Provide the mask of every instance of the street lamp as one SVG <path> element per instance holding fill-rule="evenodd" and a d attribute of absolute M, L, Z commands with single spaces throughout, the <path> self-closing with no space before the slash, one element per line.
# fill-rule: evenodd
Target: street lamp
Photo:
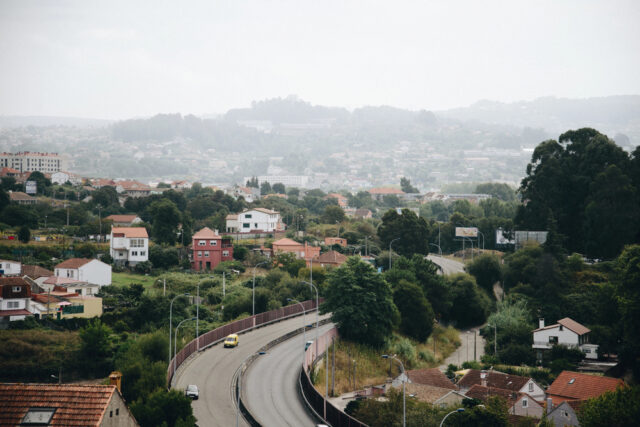
<path fill-rule="evenodd" d="M 257 264 L 253 267 L 253 275 L 252 294 L 252 315 L 255 316 L 255 278 L 256 268 L 260 265 L 265 264 L 269 261 L 264 261 Z"/>
<path fill-rule="evenodd" d="M 392 240 L 391 240 L 389 244 L 389 270 L 391 270 L 392 266 L 392 245 L 394 241 L 400 240 L 400 238 L 396 238 Z"/>
<path fill-rule="evenodd" d="M 173 374 L 172 379 L 176 378 L 175 377 L 176 367 L 176 363 L 177 343 L 177 335 L 179 327 L 186 321 L 194 320 L 198 319 L 196 317 L 192 317 L 192 318 L 185 319 L 180 322 L 177 326 L 175 330 L 174 343 Z"/>
<path fill-rule="evenodd" d="M 292 302 L 294 302 L 298 304 L 302 307 L 303 313 L 303 321 L 304 325 L 303 330 L 303 339 L 302 352 L 302 356 L 303 370 L 304 368 L 305 355 L 306 335 L 306 311 L 303 304 L 299 301 L 295 299 L 289 298 L 287 298 L 287 301 Z"/>
<path fill-rule="evenodd" d="M 236 427 L 240 426 L 239 425 L 239 418 L 240 408 L 239 408 L 241 392 L 242 384 L 242 375 L 245 363 L 252 357 L 267 354 L 263 351 L 252 354 L 246 357 L 239 368 L 238 381 L 236 389 Z"/>
<path fill-rule="evenodd" d="M 402 371 L 403 377 L 402 381 L 403 387 L 403 427 L 406 427 L 406 400 L 405 389 L 406 375 L 403 363 L 397 358 L 393 355 L 388 355 L 384 354 L 381 358 L 388 359 L 392 359 L 396 361 L 400 364 Z"/>
<path fill-rule="evenodd" d="M 169 367 L 171 364 L 171 354 L 172 348 L 171 343 L 172 335 L 171 337 L 172 325 L 172 307 L 174 300 L 182 296 L 188 296 L 191 294 L 187 293 L 183 293 L 185 294 L 180 294 L 175 296 L 171 301 L 170 306 L 170 314 L 169 335 Z"/>
<path fill-rule="evenodd" d="M 482 250 L 484 253 L 485 245 L 485 237 L 483 233 L 478 230 L 478 232 L 482 237 Z"/>
<path fill-rule="evenodd" d="M 318 294 L 318 290 L 316 286 L 312 283 L 310 282 L 302 281 L 302 283 L 305 283 L 309 285 L 314 289 L 315 289 L 316 295 L 316 338 L 315 342 L 316 350 L 316 356 L 318 352 L 318 340 L 319 320 L 319 307 L 318 303 L 319 299 Z"/>
<path fill-rule="evenodd" d="M 431 245 L 437 247 L 439 251 L 439 255 L 442 256 L 442 254 L 441 247 L 438 245 L 433 243 L 429 243 L 429 245 Z"/>
<path fill-rule="evenodd" d="M 466 410 L 463 408 L 459 408 L 445 415 L 445 416 L 441 422 L 440 425 L 440 427 L 442 427 L 447 417 L 455 413 L 465 412 L 464 411 Z"/>

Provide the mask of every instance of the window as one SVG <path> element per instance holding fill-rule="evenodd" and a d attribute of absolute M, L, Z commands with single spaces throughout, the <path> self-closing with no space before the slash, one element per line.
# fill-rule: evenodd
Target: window
<path fill-rule="evenodd" d="M 563 331 L 563 325 L 559 325 L 559 331 Z"/>
<path fill-rule="evenodd" d="M 197 255 L 198 257 L 202 257 L 202 251 L 197 251 Z"/>
<path fill-rule="evenodd" d="M 113 417 L 113 412 L 111 409 L 110 413 L 110 417 Z"/>
<path fill-rule="evenodd" d="M 254 227 L 257 228 L 258 227 L 258 223 L 254 223 Z"/>
<path fill-rule="evenodd" d="M 211 246 L 217 246 L 217 241 L 215 240 L 211 240 L 210 243 Z"/>
<path fill-rule="evenodd" d="M 223 256 L 229 256 L 229 252 L 230 251 L 227 250 L 223 251 Z"/>
<path fill-rule="evenodd" d="M 198 246 L 206 246 L 206 241 L 204 240 L 199 240 L 198 242 Z"/>
<path fill-rule="evenodd" d="M 116 408 L 116 412 L 115 413 L 117 417 L 119 414 L 119 408 Z"/>
<path fill-rule="evenodd" d="M 146 256 L 146 251 L 140 251 L 140 255 L 142 256 Z"/>
<path fill-rule="evenodd" d="M 144 239 L 130 239 L 130 247 L 144 247 Z"/>
<path fill-rule="evenodd" d="M 7 307 L 10 309 L 14 308 L 18 308 L 19 306 L 19 302 L 17 301 L 8 301 L 7 303 Z"/>
<path fill-rule="evenodd" d="M 75 292 L 80 295 L 82 295 L 82 289 L 76 289 Z"/>
<path fill-rule="evenodd" d="M 534 391 L 534 387 L 533 383 L 529 383 L 529 392 L 533 392 Z"/>
<path fill-rule="evenodd" d="M 591 350 L 587 348 L 588 349 L 584 349 L 583 352 L 589 354 L 587 353 L 591 353 Z"/>
<path fill-rule="evenodd" d="M 245 214 L 245 219 L 250 219 L 252 218 L 252 214 Z"/>
<path fill-rule="evenodd" d="M 209 257 L 209 253 L 210 255 L 209 251 L 205 251 L 204 254 L 205 257 Z"/>
<path fill-rule="evenodd" d="M 123 256 L 123 252 L 119 252 L 119 256 L 122 257 Z"/>
<path fill-rule="evenodd" d="M 13 292 L 16 293 L 21 292 L 22 288 L 19 286 L 13 286 L 12 289 Z"/>
<path fill-rule="evenodd" d="M 549 343 L 552 344 L 557 344 L 558 342 L 558 337 L 556 336 L 549 336 Z"/>
<path fill-rule="evenodd" d="M 67 277 L 69 278 L 73 278 L 74 276 L 74 271 L 72 270 L 67 270 Z"/>
<path fill-rule="evenodd" d="M 138 252 L 136 251 L 132 251 L 131 254 L 133 256 L 137 256 L 138 254 Z"/>
<path fill-rule="evenodd" d="M 522 400 L 522 407 L 524 408 L 528 407 L 528 398 L 527 400 L 526 398 Z"/>
<path fill-rule="evenodd" d="M 250 228 L 250 223 L 243 223 L 243 228 Z"/>

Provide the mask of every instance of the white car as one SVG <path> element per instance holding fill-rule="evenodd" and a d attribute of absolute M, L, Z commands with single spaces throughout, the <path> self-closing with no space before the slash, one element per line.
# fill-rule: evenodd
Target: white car
<path fill-rule="evenodd" d="M 195 400 L 197 400 L 199 396 L 198 386 L 192 384 L 190 386 L 189 384 L 185 390 L 185 396 L 189 397 Z"/>

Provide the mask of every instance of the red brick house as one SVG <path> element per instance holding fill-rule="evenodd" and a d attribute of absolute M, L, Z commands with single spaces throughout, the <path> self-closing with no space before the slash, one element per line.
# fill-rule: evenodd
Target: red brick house
<path fill-rule="evenodd" d="M 233 246 L 230 239 L 224 239 L 215 231 L 205 227 L 192 236 L 192 256 L 191 261 L 192 269 L 197 271 L 214 269 L 220 262 L 233 260 Z"/>
<path fill-rule="evenodd" d="M 587 374 L 569 371 L 563 371 L 549 387 L 547 390 L 547 397 L 552 399 L 554 407 L 565 401 L 591 399 L 610 391 L 615 391 L 617 387 L 625 385 L 621 379 Z"/>

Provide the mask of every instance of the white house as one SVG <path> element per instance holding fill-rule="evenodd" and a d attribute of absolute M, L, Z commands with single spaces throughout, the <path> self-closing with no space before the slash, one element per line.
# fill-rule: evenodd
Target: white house
<path fill-rule="evenodd" d="M 0 279 L 0 327 L 4 327 L 9 321 L 24 320 L 26 316 L 32 315 L 28 309 L 31 296 L 31 287 L 29 283 L 23 279 L 18 277 L 4 277 Z"/>
<path fill-rule="evenodd" d="M 281 216 L 278 212 L 263 208 L 247 209 L 238 215 L 228 215 L 226 219 L 227 221 L 226 226 L 227 232 L 250 233 L 270 233 L 276 231 L 283 231 L 285 228 L 281 220 Z"/>
<path fill-rule="evenodd" d="M 585 354 L 585 358 L 590 359 L 598 359 L 598 345 L 589 343 L 589 337 L 590 329 L 569 318 L 563 318 L 553 325 L 545 326 L 544 319 L 539 319 L 539 328 L 533 331 L 533 343 L 532 347 L 537 350 L 537 357 L 541 361 L 543 351 L 551 349 L 555 345 L 562 345 L 574 348 L 578 348 Z"/>
<path fill-rule="evenodd" d="M 501 389 L 513 392 L 526 394 L 538 401 L 544 401 L 545 397 L 545 390 L 530 377 L 508 374 L 493 370 L 485 370 L 469 369 L 465 375 L 458 381 L 457 385 L 462 392 L 466 392 L 476 385 L 493 389 Z"/>
<path fill-rule="evenodd" d="M 68 172 L 63 171 L 60 171 L 52 173 L 51 178 L 52 183 L 58 184 L 62 185 L 69 181 L 73 185 L 82 185 L 82 178 L 75 174 Z"/>
<path fill-rule="evenodd" d="M 110 254 L 116 263 L 131 266 L 133 266 L 140 262 L 148 261 L 149 246 L 149 239 L 146 228 L 142 227 L 113 227 L 111 231 L 110 242 Z"/>
<path fill-rule="evenodd" d="M 71 258 L 59 264 L 54 267 L 55 276 L 60 277 L 64 277 L 99 285 L 104 286 L 111 284 L 111 266 L 95 259 Z"/>
<path fill-rule="evenodd" d="M 2 259 L 0 262 L 0 276 L 19 276 L 21 273 L 21 263 L 17 261 L 7 260 Z"/>

